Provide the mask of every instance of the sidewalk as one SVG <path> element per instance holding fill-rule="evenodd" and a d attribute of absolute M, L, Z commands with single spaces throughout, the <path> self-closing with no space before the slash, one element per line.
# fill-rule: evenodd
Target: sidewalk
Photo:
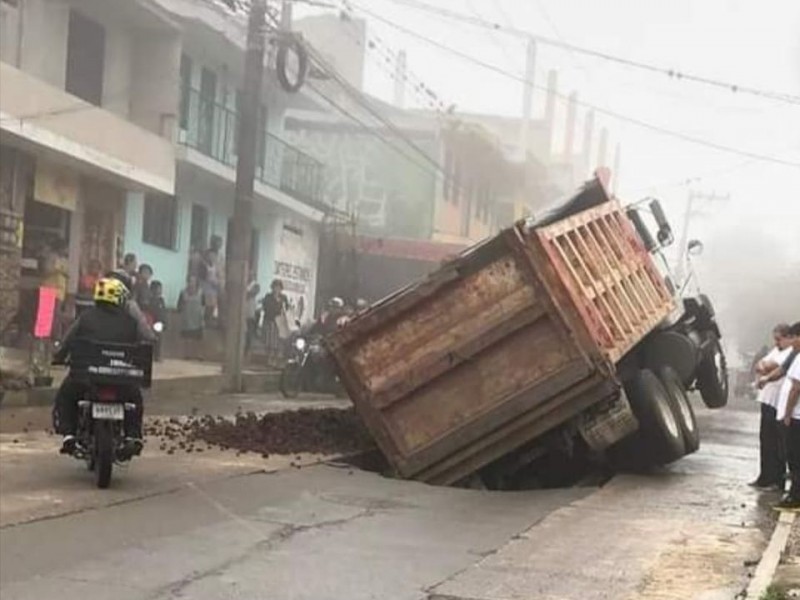
<path fill-rule="evenodd" d="M 165 359 L 154 364 L 153 375 L 153 384 L 149 394 L 156 399 L 160 396 L 188 395 L 220 392 L 224 384 L 224 378 L 221 372 L 221 365 L 214 362 L 192 361 L 176 359 Z M 68 371 L 62 367 L 52 367 L 53 382 L 51 387 L 30 388 L 19 390 L 7 391 L 2 401 L 3 406 L 38 406 L 51 404 L 56 391 Z M 244 392 L 276 392 L 279 379 L 279 372 L 272 370 L 246 370 L 243 374 Z M 23 375 L 27 369 L 27 353 L 2 347 L 0 351 L 3 377 L 10 373 L 17 376 Z"/>

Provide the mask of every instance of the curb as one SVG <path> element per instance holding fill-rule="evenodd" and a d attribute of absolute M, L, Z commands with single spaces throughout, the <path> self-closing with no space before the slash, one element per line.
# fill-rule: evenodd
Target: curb
<path fill-rule="evenodd" d="M 208 393 L 222 393 L 225 379 L 221 374 L 191 377 L 184 377 L 154 380 L 149 392 L 150 397 L 157 398 L 162 395 L 167 396 Z M 6 391 L 2 401 L 2 408 L 16 408 L 49 406 L 53 403 L 58 387 L 49 387 L 45 388 L 31 388 L 15 391 Z M 273 393 L 278 391 L 280 374 L 272 372 L 248 373 L 243 374 L 244 393 Z"/>
<path fill-rule="evenodd" d="M 771 583 L 778 567 L 783 553 L 786 547 L 792 527 L 798 514 L 782 511 L 767 547 L 758 564 L 755 572 L 747 588 L 745 597 L 757 600 L 763 595 Z"/>

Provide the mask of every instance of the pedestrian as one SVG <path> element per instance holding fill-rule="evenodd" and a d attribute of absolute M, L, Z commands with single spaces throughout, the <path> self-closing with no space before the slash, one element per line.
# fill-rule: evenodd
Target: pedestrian
<path fill-rule="evenodd" d="M 786 374 L 780 390 L 777 406 L 777 418 L 782 427 L 785 441 L 786 457 L 789 469 L 790 488 L 785 497 L 778 503 L 777 508 L 796 511 L 800 509 L 800 358 L 796 358 L 800 350 L 800 321 L 790 327 L 789 333 L 792 337 L 793 353 L 787 361 L 792 360 L 789 364 L 784 363 L 783 368 Z"/>
<path fill-rule="evenodd" d="M 221 299 L 224 289 L 224 259 L 221 254 L 222 238 L 217 235 L 213 235 L 210 240 L 209 247 L 203 255 L 203 261 L 200 268 L 203 295 L 205 302 L 205 318 L 208 325 L 216 324 L 220 318 L 221 308 Z"/>
<path fill-rule="evenodd" d="M 103 269 L 101 262 L 97 259 L 91 259 L 89 263 L 88 269 L 80 276 L 78 286 L 76 301 L 76 317 L 85 310 L 94 306 L 94 289 L 97 281 L 102 277 Z"/>
<path fill-rule="evenodd" d="M 287 296 L 283 292 L 284 288 L 281 280 L 275 278 L 270 285 L 271 291 L 262 300 L 262 308 L 264 316 L 264 324 L 265 342 L 267 353 L 267 362 L 270 366 L 277 367 L 282 366 L 282 345 L 278 323 L 279 318 L 285 319 L 289 304 Z"/>
<path fill-rule="evenodd" d="M 152 326 L 154 321 L 153 317 L 153 313 L 151 305 L 151 292 L 150 281 L 153 275 L 153 268 L 148 264 L 144 263 L 139 266 L 134 288 L 133 295 L 135 300 L 146 317 L 148 324 Z"/>
<path fill-rule="evenodd" d="M 184 344 L 184 358 L 202 359 L 201 349 L 203 337 L 205 320 L 204 307 L 204 296 L 196 276 L 190 275 L 187 279 L 187 286 L 180 292 L 177 309 L 181 317 L 181 334 Z"/>
<path fill-rule="evenodd" d="M 753 487 L 766 489 L 776 487 L 782 491 L 785 484 L 786 461 L 783 451 L 777 417 L 777 403 L 782 381 L 779 380 L 765 384 L 759 392 L 757 400 L 760 404 L 761 417 L 760 424 L 760 470 L 758 478 L 749 484 Z M 792 340 L 789 334 L 790 328 L 789 324 L 779 324 L 773 328 L 774 347 L 754 365 L 757 376 L 765 376 L 783 364 L 792 350 L 791 344 Z"/>
<path fill-rule="evenodd" d="M 63 239 L 57 237 L 44 246 L 40 261 L 41 279 L 41 286 L 55 289 L 56 299 L 52 331 L 51 336 L 55 339 L 61 339 L 64 320 L 64 304 L 66 297 L 69 268 L 67 254 L 67 245 Z"/>
<path fill-rule="evenodd" d="M 245 342 L 245 353 L 249 353 L 253 340 L 257 334 L 257 297 L 260 293 L 260 286 L 256 280 L 255 276 L 251 276 L 246 292 L 245 305 L 245 312 L 247 328 Z"/>
<path fill-rule="evenodd" d="M 136 277 L 138 264 L 137 257 L 134 253 L 128 253 L 124 256 L 121 268 L 131 279 L 131 282 L 135 284 Z"/>
<path fill-rule="evenodd" d="M 161 361 L 161 352 L 162 336 L 167 327 L 167 314 L 165 302 L 163 295 L 163 287 L 161 282 L 157 280 L 153 280 L 150 285 L 150 308 L 154 324 L 159 322 L 163 325 L 161 331 L 157 332 L 157 339 L 154 345 L 154 349 L 153 356 L 156 361 Z"/>

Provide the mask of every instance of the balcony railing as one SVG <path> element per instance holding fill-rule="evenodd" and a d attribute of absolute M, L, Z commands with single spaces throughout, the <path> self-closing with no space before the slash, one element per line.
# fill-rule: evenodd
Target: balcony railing
<path fill-rule="evenodd" d="M 312 157 L 270 133 L 264 128 L 257 141 L 256 178 L 262 182 L 282 190 L 300 200 L 318 205 L 322 203 L 323 164 Z M 181 106 L 180 127 L 183 133 L 181 143 L 230 167 L 235 167 L 237 150 L 238 118 L 236 111 L 204 97 L 195 89 L 184 90 Z"/>

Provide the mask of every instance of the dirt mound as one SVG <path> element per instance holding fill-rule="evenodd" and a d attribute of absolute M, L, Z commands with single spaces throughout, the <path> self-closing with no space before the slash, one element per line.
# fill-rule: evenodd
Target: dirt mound
<path fill-rule="evenodd" d="M 263 455 L 308 453 L 327 454 L 349 454 L 374 448 L 372 440 L 353 409 L 298 409 L 300 410 L 258 415 L 254 413 L 238 414 L 232 419 L 221 417 L 207 416 L 155 421 L 146 428 L 146 435 L 160 438 L 161 449 L 171 453 L 177 450 L 202 452 L 204 446 L 212 445 L 244 452 L 255 452 Z"/>

